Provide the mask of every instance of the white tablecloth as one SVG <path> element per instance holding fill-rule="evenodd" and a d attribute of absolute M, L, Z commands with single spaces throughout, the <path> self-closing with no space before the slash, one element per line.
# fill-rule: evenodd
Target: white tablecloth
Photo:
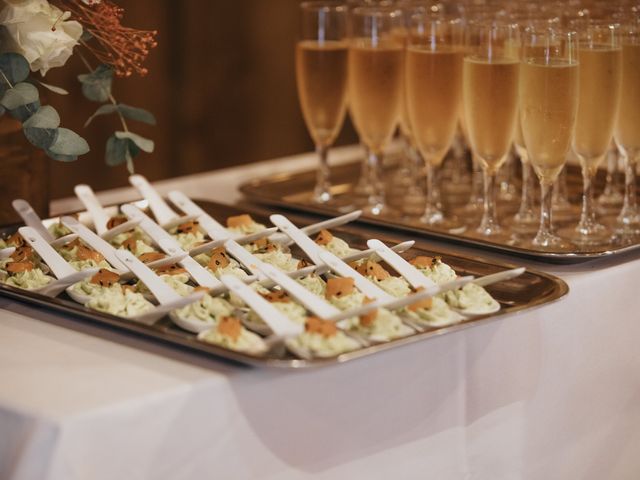
<path fill-rule="evenodd" d="M 637 254 L 622 261 L 600 261 L 577 266 L 546 266 L 523 262 L 561 276 L 570 284 L 571 295 L 552 305 L 500 319 L 494 322 L 337 367 L 295 373 L 232 366 L 85 324 L 0 298 L 0 480 L 48 479 L 67 480 L 250 478 L 285 479 L 544 479 L 635 480 L 640 477 L 640 296 L 638 292 L 640 258 Z M 160 190 L 180 187 L 195 197 L 231 202 L 237 199 L 236 186 L 242 179 L 276 170 L 311 166 L 314 159 L 304 156 L 159 183 Z M 135 197 L 129 190 L 103 194 L 105 202 Z M 55 202 L 58 211 L 76 206 L 72 200 Z M 337 154 L 341 159 L 353 153 L 348 148 Z"/>

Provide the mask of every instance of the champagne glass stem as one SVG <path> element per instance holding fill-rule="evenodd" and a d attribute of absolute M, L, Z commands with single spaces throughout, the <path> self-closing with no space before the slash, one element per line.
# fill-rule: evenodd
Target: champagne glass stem
<path fill-rule="evenodd" d="M 593 177 L 595 173 L 592 168 L 590 168 L 586 165 L 582 165 L 583 188 L 582 209 L 579 223 L 576 230 L 583 235 L 590 235 L 597 225 L 595 217 L 593 185 Z"/>
<path fill-rule="evenodd" d="M 366 169 L 363 173 L 367 190 L 367 201 L 370 212 L 376 215 L 380 213 L 384 204 L 384 193 L 380 179 L 380 169 L 382 158 L 381 154 L 379 154 L 371 149 L 367 149 Z"/>
<path fill-rule="evenodd" d="M 436 179 L 436 172 L 432 163 L 425 159 L 426 185 L 426 206 L 424 215 L 422 219 L 424 223 L 432 224 L 437 223 L 443 220 L 443 215 L 438 206 L 439 195 L 438 195 Z"/>
<path fill-rule="evenodd" d="M 533 241 L 534 244 L 540 246 L 547 246 L 551 244 L 554 238 L 552 231 L 552 210 L 553 198 L 554 182 L 547 182 L 541 180 L 540 184 L 541 188 L 541 200 L 540 223 L 539 229 L 536 236 Z"/>
<path fill-rule="evenodd" d="M 476 205 L 482 201 L 483 181 L 483 176 L 481 167 L 480 163 L 475 154 L 473 154 L 472 159 L 472 189 L 470 195 L 469 204 Z"/>
<path fill-rule="evenodd" d="M 636 167 L 637 159 L 633 152 L 629 152 L 624 156 L 625 174 L 625 192 L 622 210 L 621 211 L 618 217 L 618 222 L 624 225 L 628 225 L 637 221 L 638 219 L 638 214 L 636 194 Z"/>
<path fill-rule="evenodd" d="M 568 199 L 567 178 L 567 168 L 568 167 L 564 166 L 557 178 L 555 188 L 553 189 L 554 193 L 554 197 L 553 202 L 558 209 L 565 209 L 570 208 L 570 204 Z"/>
<path fill-rule="evenodd" d="M 515 220 L 519 222 L 525 222 L 534 218 L 533 207 L 533 185 L 532 183 L 533 179 L 531 163 L 527 160 L 521 162 L 522 172 L 522 177 L 521 200 L 518 212 L 515 217 Z"/>
<path fill-rule="evenodd" d="M 330 188 L 330 170 L 328 162 L 328 153 L 329 149 L 327 146 L 317 145 L 316 150 L 319 160 L 313 198 L 316 203 L 325 203 L 332 199 Z"/>
<path fill-rule="evenodd" d="M 478 231 L 486 235 L 491 235 L 500 231 L 500 227 L 497 220 L 496 191 L 497 184 L 496 179 L 496 172 L 485 168 L 483 172 L 484 198 L 483 205 L 483 216 Z"/>

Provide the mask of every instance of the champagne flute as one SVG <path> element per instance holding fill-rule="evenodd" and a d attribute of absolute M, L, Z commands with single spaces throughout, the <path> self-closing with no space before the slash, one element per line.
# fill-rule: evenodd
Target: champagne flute
<path fill-rule="evenodd" d="M 336 2 L 318 1 L 311 1 L 300 4 L 302 34 L 295 51 L 297 88 L 302 112 L 308 130 L 315 144 L 320 163 L 318 168 L 313 200 L 317 203 L 327 203 L 332 199 L 328 158 L 329 149 L 335 140 L 343 124 L 346 110 L 347 90 L 347 58 L 348 54 L 347 31 L 347 6 Z"/>
<path fill-rule="evenodd" d="M 625 24 L 621 26 L 622 60 L 622 72 L 621 101 L 614 135 L 615 141 L 625 160 L 625 187 L 623 207 L 617 220 L 622 234 L 628 233 L 635 234 L 640 233 L 640 212 L 637 205 L 636 194 L 636 166 L 640 157 L 640 24 L 636 22 L 635 24 Z"/>
<path fill-rule="evenodd" d="M 578 103 L 578 83 L 577 36 L 575 32 L 564 30 L 558 27 L 528 27 L 524 33 L 520 85 L 520 116 L 524 140 L 528 150 L 530 161 L 541 185 L 541 205 L 540 226 L 537 234 L 529 245 L 534 248 L 548 250 L 559 250 L 570 246 L 553 232 L 551 212 L 554 182 L 565 163 L 574 132 Z"/>
<path fill-rule="evenodd" d="M 401 108 L 404 53 L 404 46 L 393 33 L 403 27 L 402 11 L 393 7 L 381 6 L 359 7 L 352 10 L 350 20 L 352 37 L 350 41 L 348 59 L 349 66 L 348 85 L 349 105 L 353 123 L 362 143 L 367 151 L 367 168 L 364 172 L 364 209 L 371 214 L 378 215 L 383 211 L 385 200 L 380 175 L 383 154 L 391 139 L 398 123 Z"/>
<path fill-rule="evenodd" d="M 483 170 L 484 182 L 484 200 L 482 220 L 476 232 L 483 236 L 498 236 L 504 232 L 497 219 L 496 202 L 496 174 L 507 158 L 512 142 L 518 109 L 519 47 L 519 30 L 517 25 L 493 21 L 481 21 L 467 26 L 467 45 L 463 71 L 463 98 L 467 127 L 472 150 L 479 160 Z"/>
<path fill-rule="evenodd" d="M 459 128 L 463 142 L 470 151 L 471 161 L 471 170 L 470 175 L 471 183 L 469 195 L 466 205 L 458 209 L 459 213 L 472 223 L 479 215 L 483 206 L 483 177 L 481 165 L 477 155 L 472 151 L 463 102 L 461 102 L 459 112 Z M 465 1 L 454 5 L 462 20 L 464 29 L 473 22 L 481 20 L 487 21 L 494 18 L 502 18 L 506 12 L 502 6 L 493 4 L 481 3 L 476 3 L 472 1 Z M 465 44 L 469 42 L 465 38 Z M 476 38 L 472 40 L 476 43 Z"/>
<path fill-rule="evenodd" d="M 425 213 L 420 220 L 425 223 L 447 229 L 458 227 L 452 220 L 446 220 L 438 204 L 437 184 L 435 180 L 436 169 L 440 167 L 447 152 L 450 148 L 457 128 L 462 78 L 462 25 L 459 18 L 449 18 L 420 9 L 416 9 L 411 12 L 410 31 L 417 33 L 411 35 L 407 51 L 405 72 L 407 101 L 410 124 L 416 144 L 425 162 L 427 184 Z"/>
<path fill-rule="evenodd" d="M 574 229 L 564 229 L 560 232 L 575 244 L 584 245 L 601 243 L 610 239 L 610 232 L 605 226 L 597 222 L 593 194 L 593 181 L 598 168 L 606 156 L 613 134 L 619 104 L 622 73 L 622 54 L 620 46 L 618 25 L 611 23 L 598 24 L 591 22 L 586 22 L 578 26 L 578 59 L 580 63 L 579 80 L 578 108 L 575 133 L 573 143 L 573 149 L 581 164 L 583 183 L 583 193 L 582 210 L 579 223 Z"/>
<path fill-rule="evenodd" d="M 521 168 L 521 196 L 518 210 L 511 221 L 510 227 L 517 234 L 534 233 L 537 228 L 539 219 L 534 210 L 535 176 L 529 158 L 522 130 L 520 115 L 518 115 L 513 143 L 514 149 L 520 160 Z M 542 28 L 557 25 L 559 21 L 558 17 L 550 17 L 543 13 L 539 12 L 539 4 L 535 2 L 526 2 L 522 4 L 516 4 L 512 13 L 512 20 L 520 25 L 521 33 L 528 26 L 538 26 Z"/>

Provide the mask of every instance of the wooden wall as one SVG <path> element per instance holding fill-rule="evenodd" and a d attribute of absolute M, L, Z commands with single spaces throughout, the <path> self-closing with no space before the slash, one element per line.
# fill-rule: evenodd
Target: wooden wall
<path fill-rule="evenodd" d="M 140 28 L 157 29 L 159 45 L 147 62 L 150 72 L 146 78 L 117 79 L 113 90 L 118 101 L 149 109 L 158 119 L 158 126 L 131 125 L 131 130 L 155 140 L 157 149 L 152 155 L 141 154 L 136 161 L 137 171 L 154 180 L 209 170 L 308 151 L 312 149 L 299 109 L 295 87 L 293 48 L 298 28 L 298 0 L 250 0 L 228 1 L 204 0 L 115 0 L 127 10 L 123 23 Z M 116 117 L 101 117 L 86 129 L 82 125 L 97 106 L 80 95 L 76 76 L 85 69 L 76 57 L 65 68 L 50 71 L 45 80 L 70 90 L 69 97 L 49 96 L 48 101 L 59 109 L 64 125 L 75 129 L 89 141 L 93 151 L 72 164 L 51 163 L 51 190 L 53 198 L 72 195 L 73 184 L 87 182 L 98 190 L 125 185 L 127 173 L 124 167 L 109 168 L 103 163 L 104 144 L 110 133 L 119 127 Z M 338 143 L 355 142 L 354 130 L 347 124 Z"/>

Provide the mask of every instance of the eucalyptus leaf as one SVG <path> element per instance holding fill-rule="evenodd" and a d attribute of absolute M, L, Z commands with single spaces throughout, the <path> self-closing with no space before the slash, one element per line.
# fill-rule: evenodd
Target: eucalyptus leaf
<path fill-rule="evenodd" d="M 154 146 L 155 146 L 153 141 L 145 138 L 132 132 L 116 131 L 114 135 L 120 139 L 129 139 L 138 147 L 143 151 L 147 153 L 152 153 L 154 150 Z"/>
<path fill-rule="evenodd" d="M 7 87 L 14 86 L 19 83 L 22 82 L 28 78 L 30 71 L 29 63 L 24 56 L 14 52 L 8 52 L 6 53 L 0 54 L 0 69 L 4 75 L 0 75 L 0 85 Z M 5 85 L 8 79 L 11 85 Z"/>
<path fill-rule="evenodd" d="M 54 85 L 48 84 L 38 80 L 38 83 L 43 87 L 55 93 L 62 95 L 68 95 L 69 93 L 68 91 L 60 87 Z"/>
<path fill-rule="evenodd" d="M 39 148 L 47 150 L 56 142 L 59 130 L 56 128 L 36 128 L 34 127 L 30 128 L 28 127 L 23 129 L 26 138 L 31 144 Z"/>
<path fill-rule="evenodd" d="M 76 156 L 84 154 L 90 151 L 88 143 L 76 133 L 66 128 L 59 128 L 56 140 L 49 149 L 50 152 L 54 154 L 66 156 Z"/>
<path fill-rule="evenodd" d="M 97 117 L 102 115 L 106 115 L 118 111 L 118 106 L 111 104 L 106 104 L 99 107 L 87 120 L 83 126 L 86 127 Z"/>
<path fill-rule="evenodd" d="M 46 105 L 40 107 L 29 119 L 25 121 L 23 127 L 26 128 L 55 129 L 59 127 L 60 123 L 60 118 L 58 112 L 52 106 Z"/>
<path fill-rule="evenodd" d="M 122 139 L 113 135 L 107 140 L 105 152 L 105 161 L 108 166 L 116 166 L 121 164 L 130 160 L 129 145 L 130 140 L 126 139 Z"/>
<path fill-rule="evenodd" d="M 113 77 L 113 69 L 107 65 L 100 65 L 92 72 L 88 74 L 83 74 L 78 76 L 78 80 L 82 83 L 82 91 L 86 98 L 93 101 L 102 103 L 107 101 L 110 97 L 111 93 L 111 88 Z"/>
<path fill-rule="evenodd" d="M 55 160 L 65 162 L 69 162 L 77 160 L 78 156 L 76 155 L 70 155 L 58 154 L 53 152 L 49 150 L 45 150 L 45 153 L 51 158 Z"/>
<path fill-rule="evenodd" d="M 0 103 L 6 108 L 10 110 L 16 109 L 21 106 L 27 105 L 35 102 L 39 100 L 39 94 L 37 88 L 32 84 L 25 82 L 20 82 L 10 89 L 6 91 Z"/>
<path fill-rule="evenodd" d="M 151 125 L 156 125 L 156 120 L 154 115 L 150 112 L 146 110 L 140 108 L 134 107 L 124 104 L 118 104 L 118 109 L 122 115 L 126 118 L 137 121 L 145 123 Z"/>
<path fill-rule="evenodd" d="M 12 117 L 18 120 L 23 123 L 27 121 L 30 117 L 36 113 L 41 106 L 39 101 L 26 105 L 21 106 L 15 109 L 10 110 L 9 112 Z"/>

